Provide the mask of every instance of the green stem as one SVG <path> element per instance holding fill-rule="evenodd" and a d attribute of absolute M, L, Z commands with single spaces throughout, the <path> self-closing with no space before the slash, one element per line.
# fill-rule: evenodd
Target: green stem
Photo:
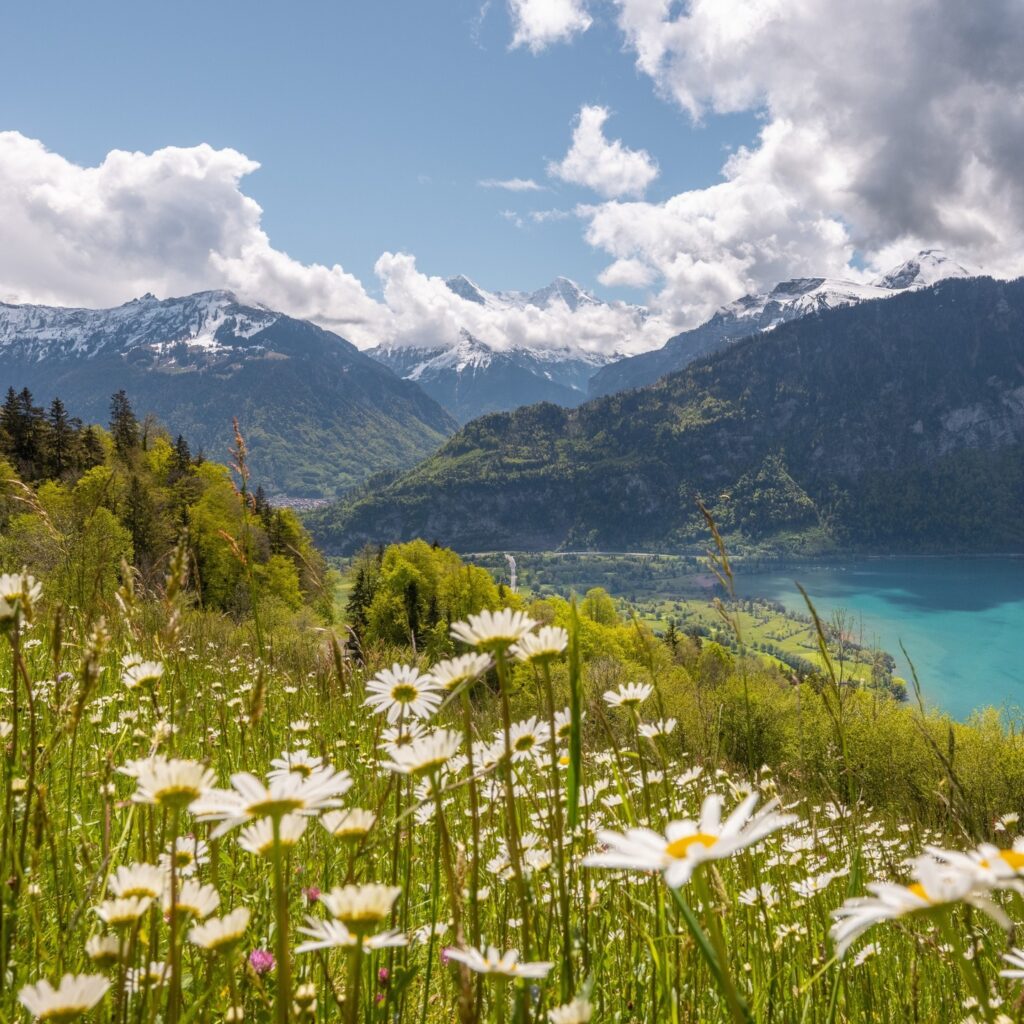
<path fill-rule="evenodd" d="M 276 931 L 275 936 L 277 960 L 277 980 L 275 996 L 275 1015 L 277 1024 L 288 1024 L 291 1001 L 291 973 L 289 939 L 289 911 L 287 890 L 284 875 L 284 853 L 280 840 L 281 824 L 279 815 L 272 818 L 273 832 L 273 851 L 272 855 L 276 913 Z"/>

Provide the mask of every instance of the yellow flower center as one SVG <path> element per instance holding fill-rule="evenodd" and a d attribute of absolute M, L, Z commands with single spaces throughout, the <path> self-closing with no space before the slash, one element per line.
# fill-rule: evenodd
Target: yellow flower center
<path fill-rule="evenodd" d="M 680 838 L 668 844 L 666 848 L 666 853 L 673 858 L 682 859 L 688 856 L 690 846 L 698 844 L 710 849 L 718 840 L 717 836 L 701 833 L 697 833 L 692 835 Z"/>
<path fill-rule="evenodd" d="M 908 891 L 914 895 L 927 902 L 932 902 L 926 891 L 921 883 L 916 882 L 908 886 Z"/>
<path fill-rule="evenodd" d="M 395 701 L 399 703 L 409 703 L 415 700 L 419 694 L 418 688 L 410 684 L 397 684 L 392 691 L 392 696 Z"/>
<path fill-rule="evenodd" d="M 999 850 L 999 856 L 1009 867 L 1015 871 L 1019 871 L 1024 870 L 1024 853 L 1018 852 L 1014 850 Z"/>

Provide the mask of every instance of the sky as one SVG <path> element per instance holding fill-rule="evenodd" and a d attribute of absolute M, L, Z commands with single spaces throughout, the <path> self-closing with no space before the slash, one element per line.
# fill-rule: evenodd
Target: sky
<path fill-rule="evenodd" d="M 155 4 L 36 2 L 7 10 L 0 75 L 0 300 L 112 306 L 149 290 L 162 297 L 214 286 L 328 326 L 359 344 L 451 344 L 466 324 L 496 348 L 524 344 L 628 352 L 654 347 L 736 297 L 793 276 L 842 276 L 866 280 L 924 247 L 942 247 L 965 262 L 1008 277 L 1024 271 L 1024 61 L 1024 6 L 1016 0 L 842 0 L 378 0 L 338 4 L 319 0 Z M 609 301 L 584 310 L 469 310 L 441 279 L 462 272 L 489 289 L 536 289 L 561 274 Z"/>

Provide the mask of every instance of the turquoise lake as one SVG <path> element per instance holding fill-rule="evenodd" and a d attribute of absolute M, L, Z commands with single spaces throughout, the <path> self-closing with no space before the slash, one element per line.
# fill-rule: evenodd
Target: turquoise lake
<path fill-rule="evenodd" d="M 900 650 L 901 640 L 916 668 L 926 701 L 963 720 L 976 708 L 990 706 L 1024 710 L 1024 558 L 884 558 L 828 564 L 793 564 L 768 572 L 737 574 L 737 591 L 740 597 L 763 597 L 780 601 L 789 610 L 806 612 L 806 606 L 793 581 L 803 584 L 823 618 L 839 608 L 849 612 L 867 642 L 886 650 L 897 659 L 897 674 L 910 679 L 910 668 Z"/>

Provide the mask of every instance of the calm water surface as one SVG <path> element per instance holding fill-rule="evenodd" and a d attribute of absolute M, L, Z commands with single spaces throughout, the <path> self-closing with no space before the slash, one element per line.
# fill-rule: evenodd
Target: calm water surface
<path fill-rule="evenodd" d="M 897 674 L 910 678 L 910 667 L 900 651 L 901 640 L 917 670 L 926 700 L 959 718 L 966 718 L 973 709 L 987 705 L 1024 709 L 1024 558 L 965 558 L 906 559 L 894 558 L 827 564 L 790 565 L 767 573 L 739 574 L 736 587 L 740 596 L 778 599 L 789 610 L 805 612 L 806 607 L 793 581 L 803 584 L 823 618 L 839 608 L 848 612 L 861 627 L 865 641 L 889 651 L 897 660 Z"/>

